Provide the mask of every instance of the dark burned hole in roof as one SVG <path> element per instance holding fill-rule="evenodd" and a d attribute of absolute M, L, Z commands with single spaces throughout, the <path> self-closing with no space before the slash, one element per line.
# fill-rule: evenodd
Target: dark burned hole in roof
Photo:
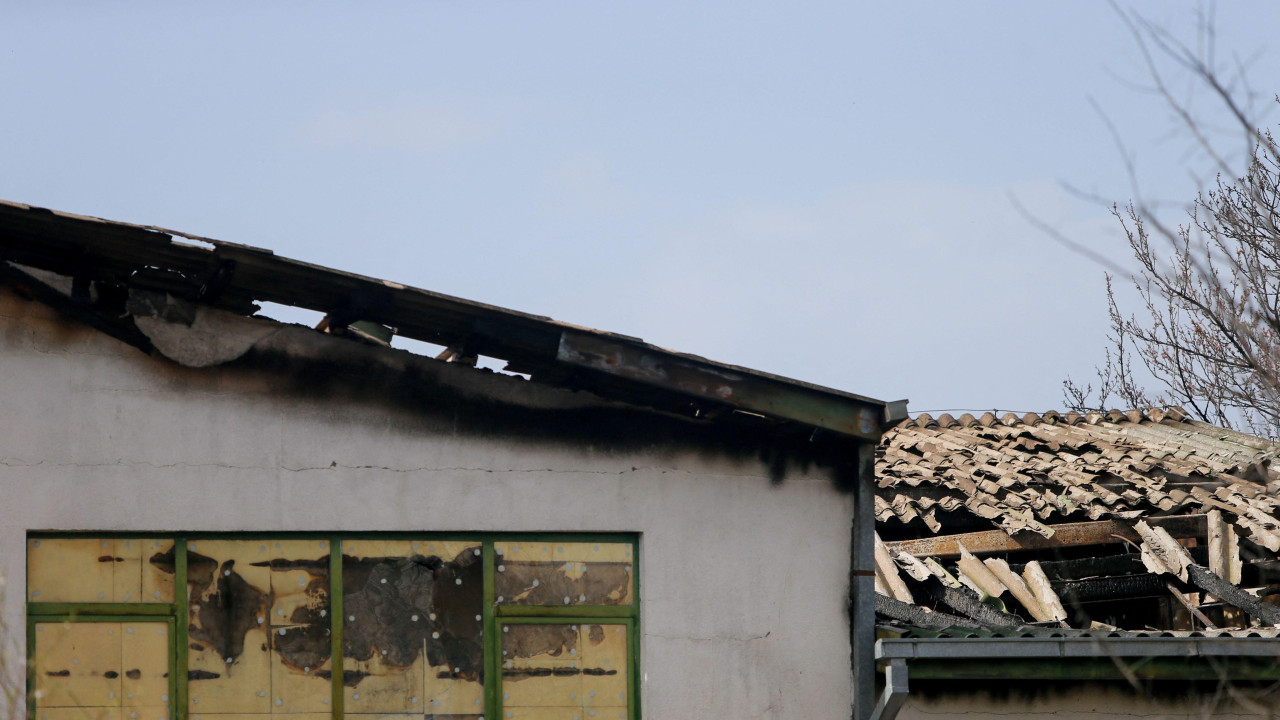
<path fill-rule="evenodd" d="M 1179 408 L 1090 413 L 917 417 L 889 430 L 877 451 L 877 586 L 883 597 L 877 612 L 885 632 L 913 634 L 924 624 L 980 633 L 1101 630 L 1118 632 L 1179 631 L 1273 632 L 1280 619 L 1280 497 L 1280 479 L 1268 470 L 1277 446 L 1266 440 L 1195 421 Z M 986 604 L 1004 615 L 975 613 L 971 602 Z"/>

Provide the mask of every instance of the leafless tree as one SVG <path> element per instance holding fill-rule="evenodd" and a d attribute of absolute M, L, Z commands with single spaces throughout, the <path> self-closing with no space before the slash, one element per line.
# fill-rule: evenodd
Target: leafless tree
<path fill-rule="evenodd" d="M 1136 288 L 1142 307 L 1135 312 L 1120 305 L 1108 274 L 1107 291 L 1111 330 L 1104 364 L 1098 368 L 1097 388 L 1064 380 L 1064 401 L 1076 410 L 1104 408 L 1113 397 L 1129 407 L 1174 404 L 1209 422 L 1273 437 L 1280 436 L 1280 230 L 1276 227 L 1280 200 L 1280 150 L 1270 131 L 1260 127 L 1242 63 L 1235 64 L 1229 74 L 1215 63 L 1213 23 L 1202 16 L 1195 47 L 1178 41 L 1166 30 L 1135 15 L 1119 11 L 1146 66 L 1151 86 L 1213 171 L 1179 221 L 1170 224 L 1166 208 L 1142 198 L 1131 162 L 1128 171 L 1136 199 L 1111 209 L 1124 231 L 1136 270 L 1124 273 Z M 1170 74 L 1188 77 L 1209 96 L 1227 122 L 1224 128 L 1205 121 L 1193 111 L 1192 102 L 1170 85 Z M 1138 362 L 1164 387 L 1150 392 L 1134 377 Z"/>
<path fill-rule="evenodd" d="M 26 664 L 19 652 L 17 636 L 6 625 L 3 615 L 0 613 L 0 720 L 15 720 L 26 715 L 24 706 L 25 690 Z M 5 576 L 0 570 L 0 608 L 4 608 L 5 586 Z"/>

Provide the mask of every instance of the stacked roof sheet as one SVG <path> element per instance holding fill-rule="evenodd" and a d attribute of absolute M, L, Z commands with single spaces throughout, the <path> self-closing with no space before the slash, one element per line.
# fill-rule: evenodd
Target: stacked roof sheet
<path fill-rule="evenodd" d="M 1071 520 L 1134 519 L 1146 516 L 1204 512 L 1216 508 L 1232 514 L 1244 535 L 1274 550 L 1280 550 L 1279 502 L 1267 490 L 1267 466 L 1279 447 L 1265 440 L 1189 419 L 1184 411 L 1174 408 L 1080 414 L 972 415 L 932 417 L 925 413 L 887 432 L 881 445 L 877 463 L 876 517 L 879 524 L 908 523 L 918 518 L 935 533 L 943 530 L 939 512 L 964 511 L 988 520 L 1012 534 L 1026 529 L 1051 538 L 1053 524 Z"/>

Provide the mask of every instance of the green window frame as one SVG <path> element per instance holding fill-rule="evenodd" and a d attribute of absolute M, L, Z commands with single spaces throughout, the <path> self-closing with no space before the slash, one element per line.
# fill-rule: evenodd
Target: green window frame
<path fill-rule="evenodd" d="M 508 717 L 503 707 L 502 625 L 520 624 L 596 624 L 625 626 L 627 639 L 627 718 L 640 719 L 640 537 L 638 533 L 523 533 L 353 532 L 331 533 L 254 532 L 200 533 L 87 532 L 28 532 L 28 542 L 45 539 L 105 539 L 124 538 L 174 542 L 174 593 L 172 602 L 37 602 L 27 590 L 28 716 L 37 720 L 36 676 L 37 624 L 56 622 L 168 622 L 170 626 L 170 719 L 188 720 L 190 620 L 188 589 L 188 544 L 208 540 L 317 540 L 329 542 L 329 584 L 331 659 L 331 717 L 338 720 L 344 717 L 343 608 L 343 543 L 351 541 L 468 541 L 480 543 L 483 579 L 482 625 L 483 665 L 483 717 L 487 720 Z M 625 605 L 529 605 L 498 603 L 495 587 L 501 557 L 494 549 L 498 543 L 605 543 L 630 545 L 630 603 Z"/>

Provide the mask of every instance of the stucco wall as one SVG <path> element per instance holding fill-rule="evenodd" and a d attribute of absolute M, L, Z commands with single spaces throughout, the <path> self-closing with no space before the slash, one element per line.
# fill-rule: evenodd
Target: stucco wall
<path fill-rule="evenodd" d="M 781 483 L 771 482 L 766 464 L 749 456 L 700 452 L 675 445 L 602 446 L 454 430 L 447 417 L 424 418 L 404 408 L 281 390 L 284 379 L 260 369 L 226 366 L 196 370 L 154 358 L 0 289 L 0 566 L 10 581 L 2 619 L 9 628 L 23 628 L 24 540 L 27 530 L 246 531 L 633 531 L 641 534 L 642 709 L 649 718 L 848 718 L 851 699 L 846 601 L 852 504 L 820 470 L 791 471 Z M 519 380 L 493 379 L 498 394 L 520 395 Z"/>

